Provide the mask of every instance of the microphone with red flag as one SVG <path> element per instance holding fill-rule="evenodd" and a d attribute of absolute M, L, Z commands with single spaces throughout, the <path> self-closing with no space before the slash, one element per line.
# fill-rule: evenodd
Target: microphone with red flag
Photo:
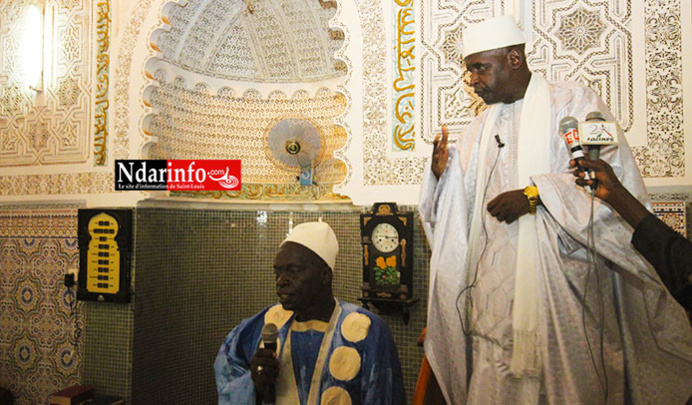
<path fill-rule="evenodd" d="M 578 127 L 579 125 L 577 120 L 571 116 L 566 116 L 560 122 L 560 131 L 567 144 L 569 150 L 573 159 L 578 162 L 585 157 L 580 141 L 579 131 Z M 591 193 L 592 191 L 591 187 L 587 185 L 583 186 L 587 192 Z M 588 172 L 584 171 L 585 181 L 590 179 Z"/>

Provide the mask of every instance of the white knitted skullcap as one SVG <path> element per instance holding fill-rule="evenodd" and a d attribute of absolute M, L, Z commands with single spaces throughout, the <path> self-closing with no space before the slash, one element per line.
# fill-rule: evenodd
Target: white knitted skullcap
<path fill-rule="evenodd" d="M 526 43 L 523 33 L 516 24 L 514 18 L 510 15 L 491 18 L 479 23 L 471 25 L 464 30 L 462 34 L 463 48 L 463 56 L 464 58 L 477 53 L 506 47 Z"/>
<path fill-rule="evenodd" d="M 331 227 L 326 222 L 308 222 L 297 225 L 281 244 L 282 245 L 287 242 L 293 242 L 304 246 L 320 256 L 333 271 L 335 267 L 336 257 L 338 253 L 338 242 L 335 234 Z"/>

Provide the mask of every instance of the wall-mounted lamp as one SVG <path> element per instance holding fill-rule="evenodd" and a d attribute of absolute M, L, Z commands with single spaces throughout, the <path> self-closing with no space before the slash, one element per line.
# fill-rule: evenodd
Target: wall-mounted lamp
<path fill-rule="evenodd" d="M 52 30 L 52 9 L 43 0 L 39 0 L 29 4 L 24 11 L 20 48 L 18 53 L 20 66 L 19 73 L 22 84 L 37 92 L 42 92 L 44 88 L 44 83 L 49 77 L 47 68 L 50 67 Z"/>

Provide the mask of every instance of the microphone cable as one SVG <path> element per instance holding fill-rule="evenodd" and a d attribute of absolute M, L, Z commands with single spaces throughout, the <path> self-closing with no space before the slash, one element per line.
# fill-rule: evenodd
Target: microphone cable
<path fill-rule="evenodd" d="M 592 364 L 602 390 L 605 396 L 605 402 L 607 403 L 609 392 L 609 386 L 605 359 L 604 348 L 605 308 L 597 258 L 597 254 L 595 246 L 594 225 L 595 188 L 594 192 L 590 193 L 590 214 L 587 229 L 587 264 L 588 264 L 584 290 L 582 310 L 582 325 Z M 595 357 L 590 342 L 586 326 L 586 311 L 588 288 L 589 281 L 592 269 L 594 271 L 596 279 L 596 293 L 598 296 L 599 315 L 597 321 L 598 321 L 600 345 L 600 358 L 603 375 L 603 379 L 601 379 Z"/>
<path fill-rule="evenodd" d="M 485 219 L 485 213 L 481 211 L 481 219 L 484 236 L 484 244 L 475 267 L 473 279 L 470 284 L 461 289 L 456 298 L 455 305 L 464 335 L 471 336 L 470 325 L 468 330 L 464 323 L 464 318 L 459 307 L 459 302 L 462 295 L 468 290 L 468 294 L 466 300 L 466 310 L 468 314 L 473 304 L 473 299 L 471 291 L 476 285 L 479 265 L 488 245 L 488 234 Z M 482 202 L 485 203 L 485 198 L 493 175 L 497 166 L 500 156 L 501 150 L 505 145 L 500 139 L 499 134 L 494 136 L 494 137 L 498 145 L 498 149 L 495 160 L 492 166 L 491 171 L 486 182 L 486 185 L 482 196 L 476 196 L 476 198 L 483 198 Z"/>

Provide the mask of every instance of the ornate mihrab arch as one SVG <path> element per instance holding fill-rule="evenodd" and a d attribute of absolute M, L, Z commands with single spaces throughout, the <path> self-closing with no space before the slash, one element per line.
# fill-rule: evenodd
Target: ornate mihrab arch
<path fill-rule="evenodd" d="M 348 101 L 337 89 L 347 69 L 344 62 L 333 57 L 344 41 L 344 32 L 330 26 L 329 20 L 337 12 L 336 3 L 309 0 L 274 2 L 252 2 L 252 12 L 245 1 L 200 0 L 187 2 L 153 2 L 147 7 L 161 10 L 147 36 L 150 43 L 144 69 L 145 78 L 141 92 L 144 107 L 139 124 L 143 133 L 143 154 L 150 158 L 243 159 L 243 188 L 242 192 L 194 193 L 178 193 L 185 197 L 273 200 L 344 200 L 331 189 L 346 178 L 347 166 L 333 154 L 347 142 L 345 129 L 336 123 L 344 113 Z M 286 117 L 304 119 L 316 126 L 322 135 L 323 158 L 317 162 L 316 185 L 302 188 L 295 180 L 299 170 L 289 171 L 266 152 L 264 138 L 273 124 Z M 123 134 L 132 129 L 133 120 L 121 109 L 117 115 L 116 133 Z M 122 81 L 116 85 L 116 97 L 132 98 L 134 83 Z M 132 45 L 132 54 L 136 55 L 137 45 L 129 38 L 145 36 L 139 29 L 129 29 L 122 42 Z M 134 60 L 123 53 L 119 66 L 127 71 Z M 140 14 L 141 20 L 152 21 L 145 11 Z"/>
<path fill-rule="evenodd" d="M 211 0 L 188 4 L 184 7 L 165 5 L 163 11 L 170 30 L 155 30 L 152 36 L 152 45 L 161 55 L 147 63 L 147 72 L 157 83 L 145 91 L 145 102 L 153 107 L 153 114 L 144 120 L 144 130 L 159 139 L 148 151 L 148 156 L 158 158 L 238 158 L 243 160 L 243 190 L 239 193 L 180 193 L 184 196 L 273 200 L 342 200 L 340 196 L 333 194 L 331 188 L 346 176 L 344 163 L 334 158 L 334 151 L 347 142 L 344 128 L 334 125 L 334 120 L 344 113 L 345 98 L 334 90 L 339 78 L 344 75 L 344 66 L 333 58 L 334 52 L 340 47 L 343 37 L 339 31 L 331 29 L 328 22 L 335 10 L 332 4 L 310 1 L 284 2 L 253 2 L 251 12 L 244 1 L 234 2 Z M 299 170 L 287 171 L 268 154 L 263 139 L 276 122 L 287 117 L 305 119 L 314 124 L 323 136 L 324 159 L 318 162 L 317 185 L 302 188 L 295 180 Z"/>

